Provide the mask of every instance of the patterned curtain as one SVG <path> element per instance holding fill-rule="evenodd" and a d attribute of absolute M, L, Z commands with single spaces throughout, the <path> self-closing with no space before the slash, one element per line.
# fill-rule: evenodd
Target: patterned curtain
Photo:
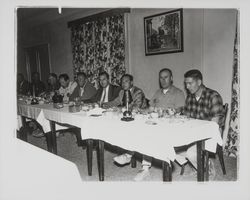
<path fill-rule="evenodd" d="M 236 29 L 234 45 L 234 56 L 233 69 L 232 88 L 232 93 L 231 108 L 231 112 L 229 126 L 230 124 L 227 141 L 225 147 L 225 151 L 227 155 L 232 156 L 237 156 L 238 151 L 239 137 L 239 94 L 240 90 L 239 85 L 239 77 L 238 48 L 238 35 L 237 22 L 237 18 L 236 21 Z"/>
<path fill-rule="evenodd" d="M 114 84 L 119 84 L 121 76 L 126 72 L 125 63 L 125 36 L 124 15 L 122 14 L 102 18 L 98 18 L 97 20 L 85 23 L 77 26 L 71 27 L 71 38 L 73 58 L 73 64 L 74 76 L 78 72 L 85 72 L 88 76 L 90 81 L 98 88 L 98 74 L 103 71 L 107 71 L 110 76 L 110 81 Z"/>

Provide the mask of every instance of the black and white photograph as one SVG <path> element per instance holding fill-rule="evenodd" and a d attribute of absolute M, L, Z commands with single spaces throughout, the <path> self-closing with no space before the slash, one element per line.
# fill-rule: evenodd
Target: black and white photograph
<path fill-rule="evenodd" d="M 166 195 L 170 189 L 169 198 L 178 199 L 186 193 L 193 199 L 203 196 L 208 199 L 217 197 L 230 196 L 226 199 L 235 199 L 236 195 L 225 194 L 228 185 L 238 191 L 246 165 L 240 164 L 248 162 L 242 153 L 245 149 L 246 141 L 243 133 L 244 124 L 240 122 L 243 109 L 241 104 L 244 87 L 239 86 L 245 81 L 241 79 L 242 72 L 241 51 L 242 40 L 241 35 L 242 21 L 241 8 L 236 6 L 204 7 L 173 6 L 165 4 L 159 7 L 127 6 L 84 6 L 57 5 L 53 6 L 17 4 L 11 5 L 13 20 L 12 63 L 12 86 L 3 85 L 13 96 L 11 102 L 3 103 L 7 120 L 8 113 L 7 104 L 11 104 L 12 121 L 8 127 L 12 132 L 9 140 L 13 147 L 6 159 L 12 162 L 11 167 L 5 167 L 7 160 L 0 168 L 0 175 L 5 174 L 0 182 L 0 199 L 75 199 L 86 190 L 90 199 L 99 190 L 115 198 L 133 197 L 128 190 L 132 187 L 134 191 L 141 191 L 137 187 L 149 192 L 155 188 L 161 191 L 158 195 Z M 248 199 L 250 194 L 244 191 L 239 199 Z M 206 194 L 194 192 L 203 187 Z M 153 194 L 146 197 L 140 197 L 140 193 L 135 198 L 153 198 Z M 1 40 L 8 44 L 7 39 L 1 36 Z M 186 192 L 178 195 L 184 187 Z M 4 173 L 8 169 L 11 175 Z M 248 170 L 245 178 L 250 176 Z"/>

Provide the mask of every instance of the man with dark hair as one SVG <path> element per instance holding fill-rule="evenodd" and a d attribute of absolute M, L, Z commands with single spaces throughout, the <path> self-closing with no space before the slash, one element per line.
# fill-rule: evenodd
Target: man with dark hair
<path fill-rule="evenodd" d="M 119 96 L 114 100 L 110 102 L 106 103 L 105 103 L 103 107 L 126 106 L 125 105 L 126 100 L 125 102 L 126 93 L 131 97 L 131 101 L 129 104 L 129 109 L 143 109 L 147 107 L 145 96 L 142 90 L 139 88 L 133 85 L 133 76 L 129 74 L 124 74 L 121 79 L 122 86 L 122 90 L 119 92 Z M 132 153 L 133 152 L 128 151 L 127 153 L 117 156 L 114 159 L 115 162 L 120 164 L 123 165 L 128 163 L 131 161 Z"/>
<path fill-rule="evenodd" d="M 46 88 L 44 83 L 40 80 L 40 76 L 38 72 L 34 72 L 32 75 L 32 81 L 30 87 L 30 93 L 34 96 L 40 96 L 44 91 L 45 93 L 45 90 Z"/>
<path fill-rule="evenodd" d="M 20 95 L 28 95 L 30 87 L 29 89 L 29 82 L 25 80 L 23 75 L 22 73 L 18 73 L 17 76 L 17 94 Z"/>
<path fill-rule="evenodd" d="M 84 72 L 81 72 L 77 73 L 77 85 L 72 94 L 70 95 L 69 100 L 73 102 L 76 97 L 79 97 L 81 101 L 90 100 L 96 93 L 96 88 L 88 81 L 87 76 Z"/>
<path fill-rule="evenodd" d="M 196 119 L 214 121 L 220 126 L 222 124 L 223 114 L 224 116 L 223 107 L 223 102 L 221 97 L 218 92 L 206 87 L 203 83 L 203 78 L 201 72 L 195 69 L 189 71 L 184 74 L 184 80 L 187 91 L 188 89 L 188 94 L 185 103 L 184 110 L 184 114 L 189 117 Z M 196 145 L 193 145 L 188 148 L 186 156 L 193 165 L 195 167 L 197 167 L 196 149 Z"/>
<path fill-rule="evenodd" d="M 60 87 L 60 84 L 57 78 L 57 75 L 54 73 L 50 73 L 48 79 L 48 85 L 47 92 L 53 92 L 57 91 Z"/>
<path fill-rule="evenodd" d="M 158 89 L 152 98 L 149 103 L 151 107 L 162 108 L 162 109 L 171 108 L 176 110 L 176 112 L 180 112 L 182 109 L 184 105 L 185 101 L 185 97 L 183 91 L 173 85 L 173 79 L 172 72 L 169 68 L 164 68 L 160 70 L 159 75 L 159 81 L 160 89 Z"/>
<path fill-rule="evenodd" d="M 74 81 L 70 81 L 69 78 L 70 77 L 66 74 L 61 74 L 59 77 L 60 88 L 59 89 L 59 94 L 63 96 L 63 100 L 64 102 L 68 102 L 69 101 L 69 97 L 73 92 L 77 85 L 78 84 Z"/>
<path fill-rule="evenodd" d="M 120 106 L 125 106 L 124 97 L 125 92 L 128 92 L 130 97 L 132 97 L 132 101 L 129 105 L 129 108 L 132 109 L 141 109 L 146 108 L 146 101 L 145 96 L 142 90 L 139 88 L 133 85 L 133 76 L 129 74 L 124 74 L 121 79 L 122 89 L 119 93 L 118 97 L 113 100 L 113 101 L 105 103 L 103 105 L 104 108 L 106 108 Z"/>
<path fill-rule="evenodd" d="M 89 102 L 93 103 L 99 102 L 101 106 L 104 103 L 106 103 L 114 100 L 118 96 L 121 89 L 119 86 L 114 85 L 109 82 L 109 75 L 108 73 L 104 71 L 99 74 L 99 79 L 100 87 L 97 91 L 96 95 L 90 99 Z M 88 102 L 88 101 L 84 101 L 87 102 Z"/>
<path fill-rule="evenodd" d="M 198 70 L 191 70 L 187 72 L 184 74 L 186 88 L 188 91 L 188 95 L 186 99 L 184 110 L 184 114 L 192 118 L 206 120 L 214 121 L 220 125 L 221 125 L 223 116 L 223 102 L 221 97 L 219 93 L 218 92 L 204 86 L 203 82 L 203 78 L 201 72 Z"/>

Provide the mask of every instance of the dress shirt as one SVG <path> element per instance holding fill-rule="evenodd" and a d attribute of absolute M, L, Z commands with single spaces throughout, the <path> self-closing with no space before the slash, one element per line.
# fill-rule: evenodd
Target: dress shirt
<path fill-rule="evenodd" d="M 158 89 L 152 98 L 149 103 L 151 107 L 164 108 L 162 109 L 172 108 L 176 109 L 184 106 L 185 102 L 185 97 L 183 91 L 173 85 L 172 85 L 167 89 Z"/>
<path fill-rule="evenodd" d="M 105 103 L 108 102 L 109 86 L 109 84 L 107 87 L 103 89 L 102 95 L 101 98 L 101 102 Z"/>

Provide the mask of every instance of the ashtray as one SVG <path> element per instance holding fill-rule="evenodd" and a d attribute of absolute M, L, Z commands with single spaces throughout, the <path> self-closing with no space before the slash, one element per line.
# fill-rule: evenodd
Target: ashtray
<path fill-rule="evenodd" d="M 131 118 L 124 117 L 120 119 L 123 121 L 127 121 L 125 122 L 133 121 L 135 119 L 131 117 Z"/>
<path fill-rule="evenodd" d="M 61 103 L 53 103 L 53 107 L 57 109 L 63 108 L 65 106 Z"/>

